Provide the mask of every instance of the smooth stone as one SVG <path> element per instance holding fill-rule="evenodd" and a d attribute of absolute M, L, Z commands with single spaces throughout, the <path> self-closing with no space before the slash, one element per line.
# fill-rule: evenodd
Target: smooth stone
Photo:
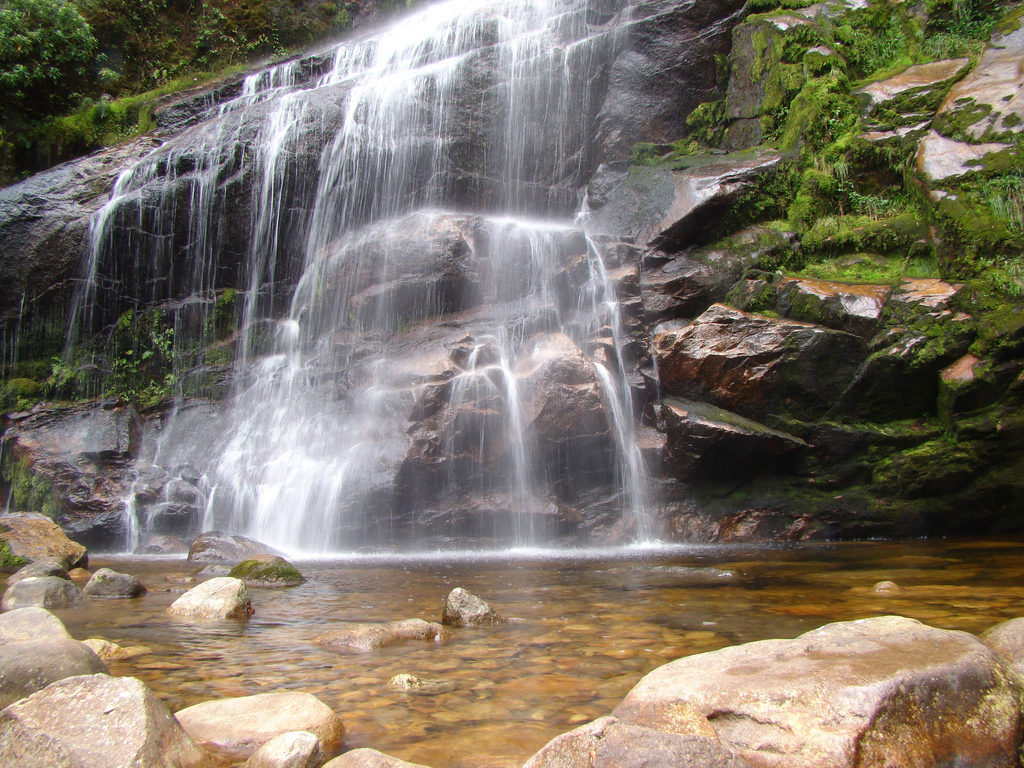
<path fill-rule="evenodd" d="M 107 672 L 106 664 L 87 646 L 74 639 L 57 639 L 16 641 L 0 645 L 0 707 L 5 707 L 59 680 L 69 677 Z"/>
<path fill-rule="evenodd" d="M 12 555 L 23 557 L 31 561 L 52 557 L 62 562 L 66 569 L 87 564 L 87 551 L 85 547 L 69 539 L 61 528 L 48 518 L 38 513 L 9 513 L 0 515 L 0 539 L 6 541 Z"/>
<path fill-rule="evenodd" d="M 484 600 L 461 587 L 456 587 L 447 595 L 442 614 L 441 624 L 457 627 L 488 625 L 505 622 L 504 618 L 499 614 Z"/>
<path fill-rule="evenodd" d="M 409 619 L 386 623 L 355 623 L 317 635 L 310 640 L 313 644 L 339 651 L 356 653 L 365 652 L 410 641 L 444 642 L 450 638 L 450 633 L 440 624 L 419 619 Z"/>
<path fill-rule="evenodd" d="M 71 639 L 71 635 L 67 631 L 62 621 L 45 609 L 40 607 L 23 607 L 0 614 L 0 644 L 24 641 Z"/>
<path fill-rule="evenodd" d="M 84 594 L 94 597 L 113 598 L 130 598 L 139 597 L 146 594 L 146 589 L 135 576 L 118 572 L 108 568 L 100 568 L 92 576 L 83 590 Z"/>
<path fill-rule="evenodd" d="M 22 768 L 154 768 L 158 766 L 174 766 L 178 768 L 214 768 L 216 761 L 190 739 L 165 706 L 142 681 L 129 677 L 113 677 L 103 674 L 67 677 L 0 711 L 0 765 Z"/>
<path fill-rule="evenodd" d="M 309 731 L 291 731 L 272 738 L 256 751 L 244 764 L 245 768 L 320 768 L 326 759 L 317 736 Z"/>
<path fill-rule="evenodd" d="M 249 587 L 287 587 L 299 585 L 305 582 L 305 578 L 301 575 L 294 565 L 282 558 L 275 555 L 265 554 L 249 558 L 239 563 L 230 570 L 229 576 L 240 579 Z"/>
<path fill-rule="evenodd" d="M 1010 662 L 1024 675 L 1024 618 L 1015 618 L 993 626 L 980 635 L 980 639 L 1002 657 Z"/>
<path fill-rule="evenodd" d="M 241 580 L 228 577 L 216 577 L 200 584 L 184 593 L 167 608 L 167 613 L 173 616 L 186 618 L 219 619 L 237 618 L 246 619 L 254 613 L 245 585 Z"/>
<path fill-rule="evenodd" d="M 0 607 L 5 611 L 20 607 L 64 608 L 73 607 L 85 601 L 82 591 L 69 580 L 52 576 L 26 578 L 7 588 L 0 603 Z"/>
<path fill-rule="evenodd" d="M 26 578 L 46 576 L 53 576 L 61 578 L 68 578 L 68 572 L 64 559 L 52 557 L 43 557 L 24 566 L 9 576 L 7 582 L 7 588 Z"/>
<path fill-rule="evenodd" d="M 178 711 L 175 716 L 189 735 L 202 746 L 220 756 L 237 761 L 248 759 L 263 745 L 279 735 L 294 731 L 308 731 L 316 736 L 324 752 L 330 754 L 337 751 L 346 732 L 340 717 L 313 695 L 300 692 L 281 692 L 207 701 Z"/>
<path fill-rule="evenodd" d="M 407 762 L 370 748 L 358 748 L 347 752 L 326 763 L 322 768 L 428 768 L 420 764 Z"/>
<path fill-rule="evenodd" d="M 903 617 L 887 616 L 830 624 L 790 640 L 764 640 L 675 660 L 647 674 L 626 696 L 612 713 L 626 723 L 655 726 L 665 708 L 684 701 L 707 716 L 721 739 L 757 768 L 851 768 L 858 766 L 984 765 L 988 768 L 1016 767 L 1023 722 L 1019 704 L 1023 685 L 1011 666 L 969 633 L 937 629 Z"/>

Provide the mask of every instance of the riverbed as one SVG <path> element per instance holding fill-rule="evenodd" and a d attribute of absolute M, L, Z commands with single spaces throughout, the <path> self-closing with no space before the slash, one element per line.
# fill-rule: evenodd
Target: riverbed
<path fill-rule="evenodd" d="M 831 621 L 897 613 L 942 628 L 979 632 L 1002 620 L 1024 614 L 1024 544 L 1020 541 L 912 541 L 783 546 L 711 546 L 548 552 L 538 550 L 488 554 L 362 555 L 296 562 L 308 582 L 292 589 L 250 589 L 255 615 L 247 621 L 188 622 L 168 617 L 164 608 L 191 585 L 200 566 L 180 558 L 92 557 L 89 569 L 105 566 L 137 575 L 150 591 L 134 600 L 91 600 L 86 607 L 57 612 L 76 638 L 102 637 L 125 646 L 145 646 L 150 651 L 109 665 L 113 674 L 139 676 L 174 710 L 210 699 L 285 690 L 309 691 L 341 714 L 347 729 L 345 748 L 367 746 L 434 768 L 517 767 L 554 735 L 609 713 L 644 673 L 674 658 L 771 637 L 791 637 Z M 510 621 L 492 627 L 455 629 L 447 644 L 414 642 L 365 654 L 343 654 L 313 645 L 310 638 L 343 622 L 421 618 L 439 622 L 445 595 L 459 585 L 484 598 Z M 421 691 L 390 691 L 387 681 L 401 672 L 440 684 Z M 899 589 L 878 593 L 873 585 L 886 579 Z"/>

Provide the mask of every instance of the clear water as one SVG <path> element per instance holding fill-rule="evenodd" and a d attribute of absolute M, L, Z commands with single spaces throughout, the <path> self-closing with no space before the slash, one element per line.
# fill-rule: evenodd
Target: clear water
<path fill-rule="evenodd" d="M 316 694 L 344 718 L 348 732 L 344 748 L 367 746 L 435 768 L 516 767 L 554 735 L 607 713 L 646 672 L 674 658 L 770 637 L 791 637 L 831 621 L 898 613 L 938 627 L 979 632 L 1002 620 L 1020 615 L 1024 597 L 1024 543 L 1013 541 L 932 542 L 916 541 L 768 548 L 706 547 L 577 552 L 519 551 L 497 559 L 477 555 L 377 556 L 299 563 L 308 583 L 292 589 L 250 591 L 256 613 L 248 622 L 181 622 L 163 614 L 197 566 L 177 559 L 119 558 L 104 564 L 137 574 L 150 589 L 149 595 L 133 601 L 92 601 L 84 608 L 59 614 L 76 638 L 101 636 L 126 646 L 145 645 L 151 652 L 110 666 L 114 673 L 141 677 L 173 710 L 209 699 L 280 690 L 301 690 Z M 407 618 L 439 620 L 445 594 L 460 585 L 483 597 L 513 622 L 492 627 L 457 629 L 448 644 L 411 643 L 362 655 L 344 655 L 311 645 L 310 638 L 345 621 L 385 621 Z M 388 679 L 401 672 L 448 683 L 451 689 L 431 694 L 394 692 L 387 688 Z M 875 594 L 873 584 L 890 579 L 903 588 L 896 594 Z"/>

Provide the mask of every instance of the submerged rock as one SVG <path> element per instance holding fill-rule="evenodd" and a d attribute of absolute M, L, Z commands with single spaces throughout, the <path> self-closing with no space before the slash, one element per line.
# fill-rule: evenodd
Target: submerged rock
<path fill-rule="evenodd" d="M 310 640 L 313 644 L 344 652 L 359 653 L 396 645 L 406 641 L 446 642 L 450 637 L 450 633 L 440 624 L 419 619 L 409 619 L 386 623 L 354 623 L 316 636 Z"/>
<path fill-rule="evenodd" d="M 27 607 L 54 608 L 67 608 L 82 604 L 85 599 L 81 590 L 69 580 L 53 576 L 42 576 L 23 579 L 7 589 L 4 593 L 0 606 L 4 610 Z"/>
<path fill-rule="evenodd" d="M 790 640 L 766 640 L 687 657 L 660 667 L 643 678 L 615 709 L 614 715 L 627 723 L 656 726 L 666 708 L 685 701 L 708 716 L 722 740 L 736 748 L 741 756 L 760 768 L 843 768 L 867 765 L 967 765 L 1000 768 L 1015 766 L 1022 732 L 1020 701 L 1023 685 L 1008 664 L 968 633 L 931 628 L 911 619 L 889 616 L 827 625 Z"/>
<path fill-rule="evenodd" d="M 0 764 L 22 768 L 150 768 L 154 766 L 174 766 L 178 768 L 214 768 L 216 761 L 192 741 L 161 701 L 140 681 L 134 678 L 93 674 L 68 678 L 54 683 L 0 712 Z"/>
<path fill-rule="evenodd" d="M 345 729 L 340 718 L 328 707 L 311 694 L 299 692 L 282 692 L 208 701 L 178 711 L 175 716 L 187 733 L 202 746 L 220 756 L 234 761 L 247 760 L 263 745 L 281 734 L 297 731 L 308 731 L 316 736 L 325 754 L 337 752 L 345 733 Z"/>
<path fill-rule="evenodd" d="M 244 560 L 229 571 L 228 576 L 240 579 L 249 587 L 283 587 L 296 586 L 305 582 L 305 578 L 301 574 L 290 562 L 278 556 L 266 554 L 257 556 Z"/>
<path fill-rule="evenodd" d="M 461 587 L 455 587 L 446 598 L 442 614 L 442 624 L 454 627 L 488 625 L 505 622 L 507 620 L 495 611 L 482 599 Z"/>
<path fill-rule="evenodd" d="M 131 598 L 143 596 L 147 591 L 135 576 L 128 574 L 120 573 L 108 568 L 101 568 L 94 573 L 82 591 L 86 594 L 93 597 L 116 598 Z"/>
<path fill-rule="evenodd" d="M 235 618 L 246 619 L 254 613 L 245 585 L 241 580 L 228 577 L 217 577 L 205 582 L 184 593 L 167 608 L 167 613 L 173 616 L 185 618 L 220 619 Z"/>

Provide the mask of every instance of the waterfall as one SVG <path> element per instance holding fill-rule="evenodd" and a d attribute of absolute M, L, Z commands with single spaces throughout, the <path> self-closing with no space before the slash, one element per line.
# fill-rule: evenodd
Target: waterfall
<path fill-rule="evenodd" d="M 188 398 L 145 443 L 134 491 L 151 500 L 146 512 L 132 499 L 133 536 L 180 526 L 182 508 L 193 509 L 189 524 L 243 533 L 288 551 L 314 553 L 373 546 L 543 545 L 569 534 L 591 501 L 616 493 L 640 540 L 651 537 L 629 380 L 634 363 L 603 241 L 586 235 L 577 220 L 590 158 L 596 98 L 629 10 L 592 24 L 583 0 L 450 0 L 420 10 L 391 26 L 335 46 L 321 75 L 305 76 L 293 61 L 248 76 L 239 95 L 123 173 L 90 230 L 91 249 L 73 314 L 74 340 L 86 339 L 130 306 L 161 305 L 174 319 L 176 359 L 217 339 L 217 292 L 237 288 L 232 391 L 223 403 Z M 175 502 L 154 489 L 177 488 Z"/>

